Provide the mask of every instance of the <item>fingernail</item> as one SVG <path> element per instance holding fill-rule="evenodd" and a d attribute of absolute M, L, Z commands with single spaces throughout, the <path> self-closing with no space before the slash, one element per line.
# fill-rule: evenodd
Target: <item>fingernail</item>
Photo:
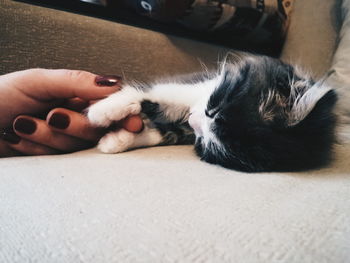
<path fill-rule="evenodd" d="M 19 132 L 22 133 L 29 135 L 34 133 L 36 129 L 36 123 L 33 121 L 29 119 L 25 118 L 17 118 L 14 124 L 14 129 Z"/>
<path fill-rule="evenodd" d="M 20 140 L 20 137 L 16 135 L 12 129 L 7 129 L 9 130 L 5 130 L 0 133 L 0 138 L 5 141 L 12 144 L 18 144 Z"/>
<path fill-rule="evenodd" d="M 69 126 L 70 122 L 70 120 L 69 116 L 63 113 L 61 113 L 57 112 L 57 113 L 52 114 L 48 122 L 49 125 L 59 129 L 65 129 Z"/>
<path fill-rule="evenodd" d="M 95 83 L 99 86 L 114 86 L 121 82 L 122 78 L 120 76 L 112 75 L 107 75 L 103 76 L 96 76 L 95 81 Z"/>

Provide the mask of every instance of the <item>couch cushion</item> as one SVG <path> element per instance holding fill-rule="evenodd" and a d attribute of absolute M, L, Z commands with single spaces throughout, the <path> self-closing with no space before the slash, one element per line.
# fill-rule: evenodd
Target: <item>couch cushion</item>
<path fill-rule="evenodd" d="M 191 146 L 174 146 L 143 149 L 115 155 L 101 154 L 95 150 L 66 155 L 1 159 L 0 164 L 1 169 L 0 200 L 1 213 L 0 220 L 0 262 L 24 262 L 30 259 L 34 262 L 247 262 L 319 262 L 345 263 L 350 256 L 350 223 L 350 180 L 349 147 L 338 146 L 336 162 L 329 168 L 302 173 L 277 173 L 251 174 L 239 173 L 199 161 L 193 152 Z"/>
<path fill-rule="evenodd" d="M 294 10 L 292 14 L 291 22 L 285 45 L 281 55 L 281 58 L 286 61 L 301 66 L 316 78 L 323 76 L 326 71 L 330 68 L 334 52 L 337 42 L 337 35 L 341 21 L 340 12 L 340 0 L 329 0 L 325 1 L 319 0 L 309 0 L 307 1 L 295 1 Z"/>
<path fill-rule="evenodd" d="M 158 76 L 181 74 L 202 70 L 202 61 L 209 67 L 215 65 L 219 57 L 223 57 L 228 49 L 199 42 L 181 38 L 100 19 L 8 0 L 0 0 L 0 74 L 34 67 L 82 69 L 99 74 L 118 74 L 130 79 L 137 79 L 143 81 L 153 80 Z"/>
<path fill-rule="evenodd" d="M 350 141 L 350 73 L 350 0 L 344 0 L 342 4 L 342 16 L 344 20 L 339 37 L 339 44 L 335 53 L 333 61 L 332 69 L 334 72 L 327 80 L 327 84 L 331 86 L 337 90 L 338 95 L 338 105 L 337 109 L 339 116 L 338 115 L 339 123 L 339 130 L 340 140 L 345 143 Z"/>

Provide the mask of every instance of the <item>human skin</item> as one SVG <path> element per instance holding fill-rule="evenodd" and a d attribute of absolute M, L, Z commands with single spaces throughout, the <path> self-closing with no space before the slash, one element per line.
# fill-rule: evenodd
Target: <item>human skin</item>
<path fill-rule="evenodd" d="M 90 125 L 85 115 L 80 112 L 95 101 L 103 98 L 121 89 L 121 78 L 114 76 L 100 76 L 84 71 L 60 69 L 56 70 L 46 69 L 29 69 L 0 76 L 0 157 L 23 155 L 35 155 L 54 154 L 71 152 L 88 148 L 95 144 L 105 131 Z M 143 125 L 140 116 L 130 116 L 119 124 L 130 132 L 137 132 L 141 130 Z"/>

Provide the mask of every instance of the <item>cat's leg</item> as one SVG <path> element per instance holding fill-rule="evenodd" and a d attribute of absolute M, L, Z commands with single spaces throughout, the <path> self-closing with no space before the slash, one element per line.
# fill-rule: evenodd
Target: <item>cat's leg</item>
<path fill-rule="evenodd" d="M 112 122 L 121 120 L 130 115 L 135 115 L 140 113 L 142 109 L 142 105 L 141 104 L 145 97 L 145 92 L 139 89 L 129 86 L 125 86 L 122 90 L 96 103 L 89 108 L 87 114 L 88 119 L 93 125 L 101 127 L 106 127 L 110 126 Z M 144 129 L 139 133 L 133 133 L 123 129 L 110 132 L 103 136 L 98 143 L 98 149 L 106 153 L 117 153 L 125 151 L 129 149 L 156 145 L 162 143 L 162 137 L 159 130 L 149 127 L 145 124 Z"/>
<path fill-rule="evenodd" d="M 118 153 L 126 151 L 130 149 L 151 146 L 159 145 L 163 141 L 163 137 L 158 129 L 145 127 L 142 132 L 138 133 L 133 133 L 126 130 L 125 129 L 121 129 L 117 131 L 110 132 L 103 137 L 99 142 L 97 148 L 101 151 L 105 153 Z"/>
<path fill-rule="evenodd" d="M 108 127 L 112 122 L 121 120 L 130 115 L 135 115 L 141 113 L 141 103 L 143 95 L 143 91 L 137 89 L 130 86 L 126 86 L 120 91 L 111 95 L 108 97 L 94 104 L 88 109 L 87 116 L 90 122 L 94 125 L 100 127 Z"/>
<path fill-rule="evenodd" d="M 213 89 L 218 85 L 219 77 L 200 82 L 184 84 L 173 83 L 161 84 L 157 84 L 143 90 L 141 89 L 128 86 L 123 87 L 121 91 L 115 93 L 91 106 L 88 111 L 87 116 L 91 123 L 96 126 L 104 127 L 108 127 L 112 122 L 121 120 L 129 115 L 135 115 L 140 113 L 142 109 L 141 103 L 146 100 L 159 105 L 159 109 L 169 121 L 176 121 L 183 117 L 183 110 L 186 110 L 194 106 L 200 98 L 208 97 Z"/>
<path fill-rule="evenodd" d="M 197 105 L 200 100 L 207 101 L 207 99 L 210 95 L 213 90 L 217 87 L 220 81 L 220 77 L 218 75 L 217 77 L 210 79 L 205 80 L 192 83 L 173 83 L 157 84 L 152 87 L 146 95 L 145 99 L 149 101 L 158 105 L 159 109 L 168 120 L 174 122 L 184 118 L 185 112 L 189 112 L 190 109 Z"/>
<path fill-rule="evenodd" d="M 93 125 L 103 127 L 108 127 L 112 122 L 121 120 L 130 115 L 136 115 L 142 112 L 150 121 L 151 125 L 145 124 L 145 128 L 142 132 L 137 134 L 129 132 L 123 129 L 106 134 L 100 141 L 98 147 L 102 152 L 111 153 L 123 152 L 129 149 L 164 144 L 187 144 L 192 142 L 193 138 L 193 133 L 187 124 L 190 108 L 197 103 L 199 99 L 208 96 L 218 80 L 212 79 L 205 82 L 185 84 L 170 83 L 166 84 L 159 84 L 144 90 L 138 89 L 131 86 L 126 86 L 120 91 L 98 102 L 90 107 L 87 114 L 88 118 Z"/>

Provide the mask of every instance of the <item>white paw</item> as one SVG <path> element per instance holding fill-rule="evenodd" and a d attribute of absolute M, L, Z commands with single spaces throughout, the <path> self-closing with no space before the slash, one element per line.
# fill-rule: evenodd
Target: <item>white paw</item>
<path fill-rule="evenodd" d="M 141 98 L 141 94 L 134 89 L 130 88 L 118 92 L 98 102 L 93 105 L 88 109 L 87 116 L 89 120 L 92 124 L 96 126 L 107 127 L 114 121 L 118 121 L 125 118 L 129 115 L 135 115 L 141 113 L 141 103 L 140 105 Z"/>
<path fill-rule="evenodd" d="M 134 142 L 136 135 L 133 133 L 127 131 L 127 130 L 122 129 L 117 131 L 108 133 L 103 137 L 100 140 L 97 147 L 101 152 L 106 153 L 118 153 L 123 152 L 129 149 Z"/>

